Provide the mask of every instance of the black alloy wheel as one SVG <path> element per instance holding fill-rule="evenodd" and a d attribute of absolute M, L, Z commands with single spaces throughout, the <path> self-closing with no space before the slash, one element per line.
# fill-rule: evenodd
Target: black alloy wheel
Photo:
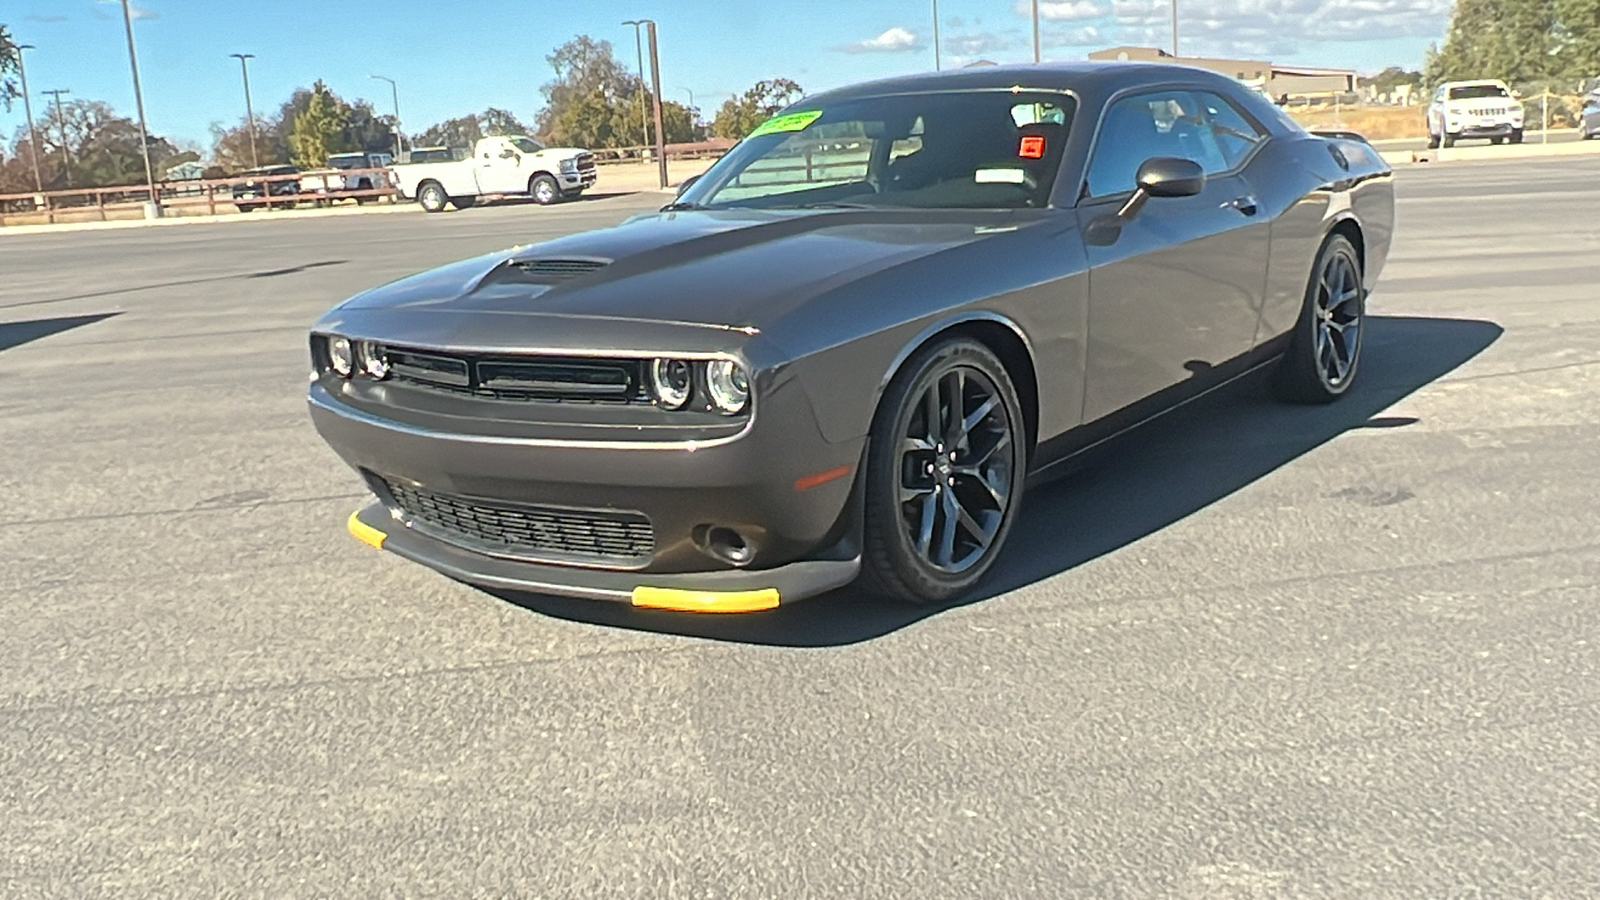
<path fill-rule="evenodd" d="M 1345 236 L 1336 234 L 1328 239 L 1318 256 L 1307 291 L 1304 306 L 1287 351 L 1278 368 L 1275 388 L 1280 398 L 1294 402 L 1321 403 L 1331 402 L 1344 394 L 1354 380 L 1361 350 L 1366 297 L 1359 258 L 1353 246 Z"/>
<path fill-rule="evenodd" d="M 956 338 L 927 348 L 908 361 L 885 393 L 872 434 L 867 481 L 864 570 L 869 589 L 912 603 L 946 602 L 970 590 L 995 561 L 1013 522 L 1021 497 L 1027 457 L 1025 432 L 1017 394 L 1003 365 L 988 348 L 972 340 Z"/>

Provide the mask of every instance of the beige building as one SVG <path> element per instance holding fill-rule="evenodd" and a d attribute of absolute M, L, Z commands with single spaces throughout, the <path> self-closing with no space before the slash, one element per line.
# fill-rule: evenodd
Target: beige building
<path fill-rule="evenodd" d="M 1350 93 L 1356 89 L 1356 73 L 1352 70 L 1331 69 L 1276 65 L 1268 61 L 1193 57 L 1175 57 L 1160 48 L 1121 46 L 1089 53 L 1090 60 L 1122 60 L 1170 62 L 1210 70 L 1259 88 L 1274 99 L 1325 97 Z"/>

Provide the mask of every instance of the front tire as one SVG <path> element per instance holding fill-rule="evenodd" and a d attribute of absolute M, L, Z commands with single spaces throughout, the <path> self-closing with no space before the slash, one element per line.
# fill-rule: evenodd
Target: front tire
<path fill-rule="evenodd" d="M 1437 135 L 1430 132 L 1427 141 L 1427 149 L 1438 149 L 1440 146 L 1440 137 Z"/>
<path fill-rule="evenodd" d="M 1513 144 L 1521 144 L 1523 141 L 1524 134 L 1522 129 L 1516 129 L 1511 132 L 1510 141 Z"/>
<path fill-rule="evenodd" d="M 1356 374 L 1363 334 L 1366 296 L 1359 257 L 1349 239 L 1337 233 L 1326 240 L 1313 268 L 1300 316 L 1294 328 L 1287 351 L 1277 368 L 1273 391 L 1280 400 L 1299 403 L 1330 403 L 1346 393 Z"/>
<path fill-rule="evenodd" d="M 530 180 L 528 194 L 540 205 L 551 205 L 562 199 L 559 185 L 551 175 L 536 175 Z"/>
<path fill-rule="evenodd" d="M 435 213 L 442 212 L 449 201 L 448 196 L 440 183 L 429 181 L 420 186 L 418 190 L 417 201 L 424 211 L 428 213 Z"/>
<path fill-rule="evenodd" d="M 1026 431 L 1016 391 L 1003 365 L 987 347 L 967 338 L 951 338 L 918 351 L 902 368 L 883 395 L 871 433 L 866 474 L 863 561 L 864 586 L 875 593 L 918 604 L 947 602 L 971 590 L 994 563 L 1014 522 L 1022 494 L 1027 461 Z"/>
<path fill-rule="evenodd" d="M 477 196 L 470 196 L 454 197 L 449 198 L 449 204 L 457 210 L 464 210 L 472 208 L 477 203 Z"/>

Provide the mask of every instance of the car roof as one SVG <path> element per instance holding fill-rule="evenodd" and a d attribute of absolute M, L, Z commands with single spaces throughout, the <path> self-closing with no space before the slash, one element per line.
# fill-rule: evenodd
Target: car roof
<path fill-rule="evenodd" d="M 865 82 L 807 97 L 799 105 L 897 93 L 954 90 L 1034 89 L 1055 91 L 1070 90 L 1099 94 L 1109 94 L 1128 87 L 1172 81 L 1203 81 L 1215 86 L 1239 84 L 1235 80 L 1209 70 L 1163 62 L 1123 61 L 1083 61 L 1020 65 L 986 66 L 947 70 Z"/>

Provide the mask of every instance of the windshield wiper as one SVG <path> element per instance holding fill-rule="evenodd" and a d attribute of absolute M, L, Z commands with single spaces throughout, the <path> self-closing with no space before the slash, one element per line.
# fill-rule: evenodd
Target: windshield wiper
<path fill-rule="evenodd" d="M 695 202 L 677 201 L 662 207 L 660 211 L 673 211 L 702 210 L 708 208 L 703 205 Z"/>
<path fill-rule="evenodd" d="M 802 209 L 844 209 L 861 210 L 884 209 L 879 205 L 839 201 L 827 201 L 814 203 L 801 204 L 789 208 Z"/>

